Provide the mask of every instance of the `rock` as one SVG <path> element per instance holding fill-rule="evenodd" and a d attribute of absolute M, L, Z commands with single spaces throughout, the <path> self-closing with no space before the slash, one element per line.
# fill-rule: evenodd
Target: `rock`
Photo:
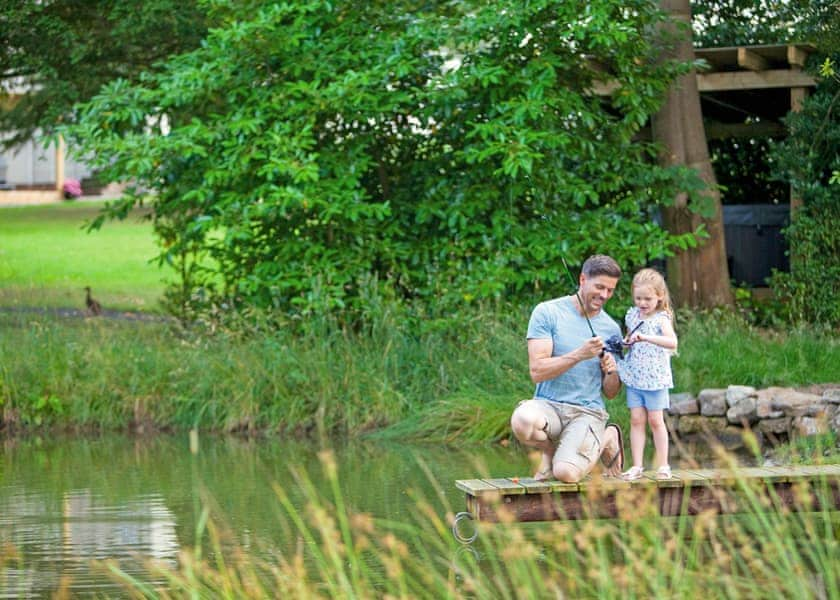
<path fill-rule="evenodd" d="M 784 417 L 784 412 L 780 410 L 774 410 L 772 405 L 773 403 L 773 395 L 782 388 L 769 388 L 764 390 L 758 390 L 756 398 L 756 414 L 759 419 L 772 419 Z"/>
<path fill-rule="evenodd" d="M 790 427 L 791 419 L 787 417 L 781 417 L 779 418 L 771 418 L 760 420 L 756 426 L 756 430 L 762 433 L 781 434 L 788 434 Z"/>
<path fill-rule="evenodd" d="M 811 436 L 826 432 L 827 427 L 826 419 L 805 416 L 801 416 L 792 418 L 792 431 L 799 436 Z"/>
<path fill-rule="evenodd" d="M 678 393 L 670 395 L 670 406 L 668 413 L 672 415 L 693 415 L 699 413 L 699 405 L 697 399 L 691 393 Z"/>
<path fill-rule="evenodd" d="M 822 395 L 822 401 L 825 403 L 836 404 L 840 404 L 840 388 L 832 388 L 824 391 Z"/>
<path fill-rule="evenodd" d="M 727 425 L 727 420 L 723 417 L 706 417 L 695 415 L 686 415 L 679 418 L 678 430 L 680 434 L 684 434 L 703 433 L 707 432 L 716 433 L 723 431 Z"/>
<path fill-rule="evenodd" d="M 743 399 L 746 398 L 755 398 L 756 394 L 756 389 L 750 386 L 730 385 L 726 390 L 725 395 L 727 406 L 732 407 Z"/>
<path fill-rule="evenodd" d="M 782 388 L 782 389 L 772 395 L 772 410 L 782 410 L 786 416 L 801 416 L 807 413 L 811 406 L 821 404 L 821 396 L 813 394 L 804 393 Z"/>
<path fill-rule="evenodd" d="M 745 422 L 749 424 L 757 422 L 758 418 L 756 410 L 756 399 L 752 396 L 744 395 L 737 398 L 728 410 L 726 414 L 728 422 L 737 425 L 743 425 Z"/>
<path fill-rule="evenodd" d="M 724 416 L 727 410 L 726 399 L 726 390 L 722 389 L 707 389 L 701 391 L 698 396 L 698 401 L 700 408 L 700 414 L 707 417 L 713 417 Z"/>
<path fill-rule="evenodd" d="M 821 402 L 805 407 L 798 416 L 803 416 L 826 419 L 829 418 L 829 414 L 835 405 L 825 404 Z"/>
<path fill-rule="evenodd" d="M 744 436 L 744 431 L 742 428 L 733 426 L 725 426 L 722 431 L 718 432 L 716 437 L 720 443 L 726 450 L 731 451 L 745 447 Z"/>

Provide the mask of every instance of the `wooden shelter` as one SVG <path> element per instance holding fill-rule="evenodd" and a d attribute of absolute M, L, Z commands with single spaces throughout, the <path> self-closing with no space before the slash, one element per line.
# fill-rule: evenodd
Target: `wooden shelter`
<path fill-rule="evenodd" d="M 696 49 L 695 56 L 709 68 L 698 68 L 697 80 L 708 140 L 726 137 L 759 137 L 785 135 L 785 129 L 780 120 L 789 112 L 799 110 L 810 89 L 816 85 L 815 79 L 803 70 L 808 56 L 815 48 L 808 45 L 770 45 Z"/>

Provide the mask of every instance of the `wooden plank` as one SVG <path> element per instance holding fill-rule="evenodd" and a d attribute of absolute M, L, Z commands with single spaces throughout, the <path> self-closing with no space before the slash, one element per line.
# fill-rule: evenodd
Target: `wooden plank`
<path fill-rule="evenodd" d="M 831 478 L 836 478 L 840 477 L 840 465 L 795 465 L 793 466 L 785 466 L 773 467 L 774 471 L 788 474 L 791 481 L 800 480 L 804 478 L 812 479 Z"/>
<path fill-rule="evenodd" d="M 739 469 L 739 473 L 745 478 L 760 480 L 767 483 L 783 482 L 788 480 L 788 475 L 785 473 L 779 472 L 767 467 L 751 467 Z"/>
<path fill-rule="evenodd" d="M 737 471 L 730 469 L 692 469 L 691 473 L 701 478 L 705 479 L 708 484 L 729 484 L 734 482 L 738 479 Z"/>
<path fill-rule="evenodd" d="M 587 480 L 581 484 L 581 492 L 591 491 L 595 494 L 615 491 L 632 489 L 634 482 L 627 481 L 620 478 L 609 477 L 609 478 L 599 477 L 601 478 Z"/>
<path fill-rule="evenodd" d="M 688 469 L 678 469 L 672 471 L 672 474 L 678 477 L 683 487 L 691 487 L 695 485 L 700 485 L 705 484 L 708 480 L 708 476 L 698 474 Z"/>
<path fill-rule="evenodd" d="M 495 478 L 493 479 L 483 479 L 484 482 L 495 487 L 502 495 L 514 495 L 525 494 L 526 490 L 525 487 L 513 481 L 509 478 Z"/>
<path fill-rule="evenodd" d="M 803 465 L 795 467 L 797 470 L 813 477 L 840 478 L 840 465 L 835 464 L 833 465 Z"/>
<path fill-rule="evenodd" d="M 671 479 L 658 479 L 655 472 L 651 472 L 650 478 L 653 480 L 658 488 L 681 488 L 685 487 L 685 482 L 683 479 L 684 474 L 681 472 L 676 470 L 672 470 Z"/>
<path fill-rule="evenodd" d="M 579 491 L 582 484 L 576 483 L 567 483 L 556 480 L 547 481 L 551 487 L 553 492 L 574 492 Z"/>
<path fill-rule="evenodd" d="M 495 486 L 488 484 L 482 480 L 478 479 L 472 479 L 470 480 L 456 480 L 455 483 L 456 487 L 470 495 L 477 496 L 491 491 L 495 494 L 498 490 Z"/>
<path fill-rule="evenodd" d="M 544 480 L 537 480 L 533 478 L 519 478 L 518 483 L 524 487 L 527 494 L 537 494 L 550 493 L 552 490 L 552 486 Z"/>
<path fill-rule="evenodd" d="M 774 69 L 759 72 L 749 71 L 723 72 L 713 73 L 702 73 L 697 75 L 698 90 L 702 92 L 729 91 L 760 89 L 802 87 L 813 87 L 817 84 L 814 78 L 803 72 L 784 69 Z"/>

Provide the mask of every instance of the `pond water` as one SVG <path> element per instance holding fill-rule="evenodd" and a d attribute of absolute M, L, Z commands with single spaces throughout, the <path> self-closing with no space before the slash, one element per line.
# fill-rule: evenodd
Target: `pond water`
<path fill-rule="evenodd" d="M 114 559 L 127 572 L 145 578 L 144 561 L 152 558 L 175 565 L 179 551 L 195 545 L 202 509 L 208 505 L 244 549 L 269 544 L 282 551 L 296 542 L 280 518 L 281 507 L 272 485 L 281 486 L 302 512 L 306 500 L 299 481 L 309 481 L 328 498 L 332 496 L 317 453 L 323 448 L 316 444 L 270 438 L 251 439 L 201 436 L 196 453 L 191 452 L 188 435 L 143 437 L 110 435 L 98 437 L 30 437 L 5 440 L 0 472 L 0 559 L 6 554 L 6 567 L 0 569 L 0 598 L 45 597 L 64 586 L 72 595 L 109 596 L 125 592 L 95 560 Z M 454 480 L 486 476 L 528 475 L 531 469 L 527 455 L 521 449 L 484 445 L 469 450 L 393 443 L 355 442 L 333 446 L 342 496 L 349 507 L 393 522 L 407 521 L 415 509 L 418 495 L 432 502 L 440 514 L 464 510 L 463 494 L 454 487 Z"/>

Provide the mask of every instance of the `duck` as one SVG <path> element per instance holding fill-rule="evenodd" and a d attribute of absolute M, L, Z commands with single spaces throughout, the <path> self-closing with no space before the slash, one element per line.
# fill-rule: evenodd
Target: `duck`
<path fill-rule="evenodd" d="M 88 286 L 85 287 L 86 295 L 85 302 L 86 308 L 89 314 L 93 316 L 99 316 L 102 312 L 102 307 L 100 303 L 92 297 L 91 292 L 91 288 Z"/>

